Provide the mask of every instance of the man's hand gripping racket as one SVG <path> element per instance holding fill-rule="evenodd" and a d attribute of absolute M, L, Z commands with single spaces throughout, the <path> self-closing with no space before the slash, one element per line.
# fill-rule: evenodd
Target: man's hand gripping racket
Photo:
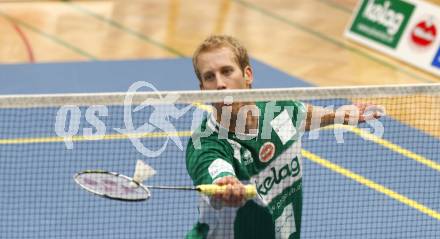
<path fill-rule="evenodd" d="M 226 205 L 233 206 L 237 206 L 245 200 L 251 199 L 255 197 L 257 193 L 255 185 L 243 185 L 236 179 L 231 179 L 227 177 L 216 182 L 216 184 L 199 185 L 195 187 L 167 186 L 148 186 L 143 184 L 144 181 L 153 176 L 156 172 L 153 168 L 146 164 L 142 161 L 138 159 L 133 178 L 117 173 L 99 170 L 88 170 L 77 173 L 74 177 L 75 182 L 88 191 L 97 195 L 112 199 L 127 201 L 140 201 L 148 199 L 151 195 L 149 189 L 187 190 L 197 191 L 203 194 L 223 201 Z M 233 182 L 230 180 L 237 180 Z"/>

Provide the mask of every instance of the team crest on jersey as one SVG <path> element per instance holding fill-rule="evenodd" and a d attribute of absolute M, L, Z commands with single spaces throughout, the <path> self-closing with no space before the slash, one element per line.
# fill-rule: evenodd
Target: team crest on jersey
<path fill-rule="evenodd" d="M 275 145 L 271 142 L 265 142 L 261 148 L 260 147 L 259 154 L 259 158 L 261 162 L 265 163 L 271 160 L 273 157 L 275 153 Z"/>

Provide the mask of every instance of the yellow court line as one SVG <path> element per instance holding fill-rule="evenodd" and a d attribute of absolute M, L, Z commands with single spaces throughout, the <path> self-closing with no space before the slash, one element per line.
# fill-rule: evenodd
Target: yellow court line
<path fill-rule="evenodd" d="M 366 131 L 359 128 L 353 126 L 343 125 L 331 125 L 324 128 L 326 130 L 337 128 L 343 128 L 348 130 L 359 136 L 364 139 L 371 141 L 382 146 L 413 160 L 435 170 L 440 171 L 440 164 L 434 161 L 399 146 L 387 140 L 378 137 Z"/>
<path fill-rule="evenodd" d="M 415 161 L 437 171 L 440 171 L 440 164 L 423 156 L 417 154 L 413 152 L 384 139 L 378 137 L 364 130 L 353 126 L 343 125 L 329 125 L 321 129 L 326 130 L 330 130 L 336 128 L 346 129 L 364 139 L 369 140 Z M 169 136 L 191 136 L 191 131 L 184 131 L 175 133 L 165 132 L 159 132 L 136 134 L 112 134 L 101 136 L 72 136 L 71 140 L 76 142 L 80 141 L 111 140 L 126 139 L 131 137 L 140 138 L 153 138 Z M 5 139 L 0 139 L 0 145 L 5 144 L 15 144 L 38 143 L 65 142 L 65 138 L 61 137 L 46 137 L 44 138 L 27 138 Z M 205 111 L 210 112 L 212 111 L 212 106 L 200 103 L 193 103 L 194 106 Z"/>
<path fill-rule="evenodd" d="M 330 130 L 336 128 L 344 128 L 365 139 L 373 142 L 391 150 L 435 170 L 440 171 L 440 164 L 436 162 L 397 145 L 391 142 L 376 136 L 366 131 L 352 126 L 342 125 L 332 125 L 322 128 L 325 130 Z M 191 131 L 183 131 L 174 133 L 166 132 L 141 133 L 139 134 L 112 134 L 101 136 L 72 136 L 71 140 L 76 142 L 81 141 L 108 140 L 126 139 L 131 137 L 144 138 L 153 138 L 169 136 L 191 136 Z M 0 139 L 0 145 L 5 144 L 15 144 L 38 143 L 64 142 L 66 138 L 60 137 L 45 137 L 43 138 L 26 138 L 4 139 Z M 199 103 L 192 104 L 196 107 L 209 112 L 212 110 L 211 106 Z"/>
<path fill-rule="evenodd" d="M 191 137 L 191 131 L 180 131 L 178 132 L 156 132 L 148 133 L 126 134 L 109 134 L 97 136 L 79 136 L 75 135 L 67 140 L 74 142 L 84 141 L 107 140 L 113 140 L 133 138 L 152 138 L 177 136 L 180 137 Z M 42 143 L 50 143 L 63 142 L 67 139 L 64 137 L 60 137 L 46 137 L 24 138 L 0 139 L 0 145 L 11 144 L 19 144 Z M 200 103 L 193 103 L 194 106 L 205 111 L 209 112 L 213 111 L 212 110 L 211 106 Z"/>
<path fill-rule="evenodd" d="M 440 221 L 440 213 L 421 204 L 386 187 L 379 184 L 362 176 L 340 166 L 324 159 L 306 150 L 302 149 L 301 153 L 305 157 L 314 162 L 322 166 L 338 173 L 357 182 L 385 195 L 412 208 L 413 208 L 431 217 Z"/>
<path fill-rule="evenodd" d="M 72 136 L 69 140 L 77 142 L 80 141 L 84 141 L 107 140 L 113 140 L 133 138 L 156 138 L 176 136 L 181 137 L 190 137 L 192 133 L 189 131 L 181 131 L 177 132 L 162 132 L 142 133 L 120 134 L 111 134 L 100 136 Z M 17 144 L 40 143 L 46 143 L 63 142 L 67 139 L 63 137 L 47 137 L 43 138 L 27 138 L 5 139 L 0 139 L 0 145 L 5 144 Z"/>

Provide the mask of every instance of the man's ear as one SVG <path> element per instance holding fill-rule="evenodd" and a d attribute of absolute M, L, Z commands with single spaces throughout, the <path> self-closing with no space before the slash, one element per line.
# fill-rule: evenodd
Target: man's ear
<path fill-rule="evenodd" d="M 244 77 L 246 85 L 250 86 L 248 87 L 250 88 L 251 84 L 252 86 L 253 80 L 253 71 L 251 67 L 250 66 L 246 66 L 244 69 Z"/>

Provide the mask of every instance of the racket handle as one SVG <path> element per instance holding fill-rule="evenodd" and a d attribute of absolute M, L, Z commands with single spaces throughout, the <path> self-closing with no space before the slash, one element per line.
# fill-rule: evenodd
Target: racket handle
<path fill-rule="evenodd" d="M 221 186 L 214 184 L 205 184 L 203 185 L 198 185 L 196 188 L 203 194 L 207 196 L 211 196 L 217 193 L 221 193 L 225 191 L 227 187 L 228 186 Z M 245 185 L 245 198 L 247 199 L 251 199 L 255 197 L 257 193 L 256 186 L 254 185 L 248 184 L 250 185 Z"/>

